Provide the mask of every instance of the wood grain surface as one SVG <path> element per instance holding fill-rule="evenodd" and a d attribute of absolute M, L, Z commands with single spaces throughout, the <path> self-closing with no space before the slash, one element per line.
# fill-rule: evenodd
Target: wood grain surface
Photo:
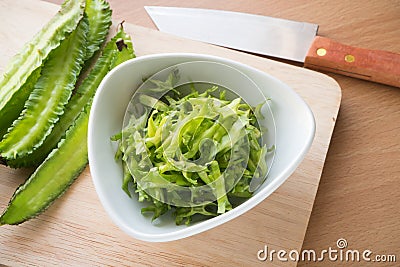
<path fill-rule="evenodd" d="M 303 244 L 303 249 L 313 249 L 320 251 L 329 247 L 334 247 L 337 239 L 345 237 L 351 249 L 370 249 L 376 254 L 395 254 L 400 257 L 399 199 L 400 193 L 398 180 L 400 176 L 400 122 L 400 89 L 328 73 L 341 85 L 343 95 L 341 107 L 320 182 L 317 196 Z M 69 213 L 74 202 L 79 202 L 84 207 L 100 205 L 93 191 L 86 192 L 92 187 L 88 175 L 83 175 L 67 194 L 61 199 L 43 216 L 27 224 L 19 231 L 7 230 L 7 237 L 0 228 L 1 263 L 12 265 L 30 264 L 49 265 L 56 263 L 72 264 L 64 258 L 73 257 L 83 265 L 146 265 L 147 261 L 156 255 L 160 266 L 169 265 L 173 262 L 182 265 L 226 265 L 249 266 L 255 263 L 255 252 L 264 244 L 271 245 L 275 249 L 286 248 L 288 244 L 281 236 L 291 236 L 297 240 L 302 234 L 295 231 L 299 227 L 293 222 L 289 228 L 282 227 L 274 234 L 270 228 L 265 228 L 265 222 L 254 222 L 251 218 L 267 215 L 275 224 L 279 224 L 278 214 L 271 214 L 271 208 L 287 204 L 301 196 L 303 188 L 299 187 L 296 195 L 288 195 L 286 188 L 296 186 L 290 179 L 275 193 L 284 201 L 264 203 L 246 215 L 219 228 L 171 246 L 167 244 L 150 245 L 132 241 L 114 227 L 101 209 L 88 212 L 84 209 Z M 193 2 L 172 0 L 156 1 L 132 1 L 110 0 L 114 13 L 114 18 L 150 28 L 155 28 L 143 9 L 143 5 L 165 5 L 224 9 L 312 22 L 320 25 L 320 34 L 351 45 L 400 53 L 400 1 L 250 1 L 215 1 L 209 0 Z M 2 168 L 4 179 L 0 201 L 3 206 L 12 192 L 15 185 L 21 182 L 25 174 Z M 298 266 L 365 266 L 365 263 L 324 261 L 320 262 L 300 262 Z M 82 232 L 94 230 L 103 233 L 102 239 L 78 235 Z M 243 225 L 244 231 L 258 235 L 233 235 L 237 224 Z M 299 209 L 305 208 L 311 199 L 305 199 L 297 202 Z M 223 52 L 220 48 L 217 53 L 243 58 L 239 53 Z M 78 219 L 83 217 L 93 224 L 81 226 Z M 294 209 L 287 209 L 285 214 L 289 216 L 299 213 Z M 55 218 L 66 218 L 60 222 L 63 226 L 52 224 Z M 29 23 L 24 16 L 14 24 Z M 381 266 L 398 266 L 394 263 L 376 263 Z M 7 247 L 12 247 L 15 251 L 4 253 Z M 46 242 L 52 247 L 51 251 L 45 250 Z M 109 251 L 102 251 L 103 246 L 111 246 Z M 71 244 L 67 237 L 74 237 L 75 241 Z M 118 241 L 121 247 L 111 247 Z M 212 247 L 215 243 L 223 244 L 218 247 Z M 303 172 L 301 177 L 307 177 L 308 173 Z M 35 240 L 42 240 L 35 247 Z M 147 44 L 143 47 L 150 47 L 156 44 Z M 84 240 L 91 240 L 90 246 Z M 124 253 L 130 250 L 138 253 Z M 269 261 L 263 264 L 269 266 Z M 213 249 L 201 247 L 208 246 Z"/>
<path fill-rule="evenodd" d="M 323 165 L 339 107 L 341 95 L 340 87 L 333 79 L 325 75 L 301 68 L 218 47 L 171 36 L 157 31 L 125 23 L 124 28 L 133 38 L 137 56 L 163 52 L 191 52 L 211 54 L 233 59 L 248 64 L 279 78 L 296 90 L 310 106 L 316 118 L 316 133 L 313 145 L 303 162 L 291 177 L 273 194 L 265 201 L 244 215 L 221 226 L 201 234 L 186 239 L 162 244 L 143 242 L 134 239 L 125 234 L 112 223 L 99 202 L 91 181 L 89 169 L 85 170 L 71 189 L 47 211 L 37 218 L 18 226 L 2 226 L 0 230 L 0 238 L 1 262 L 11 265 L 96 265 L 129 266 L 133 265 L 170 266 L 186 265 L 203 266 L 249 265 L 264 264 L 257 259 L 257 251 L 262 250 L 267 244 L 275 249 L 300 250 L 302 245 L 321 175 Z M 9 0 L 0 2 L 0 16 L 3 20 L 0 30 L 9 42 L 0 42 L 0 51 L 8 51 L 0 56 L 0 66 L 4 66 L 10 58 L 47 20 L 53 14 L 59 9 L 56 5 L 38 1 L 22 0 L 17 3 Z M 16 187 L 27 177 L 27 173 L 0 166 L 0 203 L 4 207 Z M 282 265 L 295 266 L 295 262 L 282 263 L 276 260 L 272 264 L 278 266 Z M 13 23 L 26 16 L 26 22 Z M 9 49 L 9 43 L 16 44 Z"/>
<path fill-rule="evenodd" d="M 376 254 L 397 254 L 397 263 L 371 263 L 366 266 L 399 266 L 400 256 L 400 109 L 400 89 L 347 77 L 338 74 L 326 73 L 337 81 L 342 89 L 342 100 L 340 110 L 323 171 L 316 199 L 302 249 L 314 249 L 320 251 L 330 246 L 335 247 L 335 242 L 340 238 L 345 238 L 352 249 L 370 249 Z M 319 25 L 319 35 L 331 38 L 344 44 L 365 48 L 383 50 L 400 53 L 400 0 L 385 0 L 381 1 L 371 0 L 340 1 L 318 0 L 314 1 L 300 0 L 288 1 L 272 0 L 268 1 L 226 0 L 216 1 L 212 0 L 194 1 L 172 0 L 141 0 L 133 1 L 111 0 L 117 18 L 150 28 L 156 28 L 143 9 L 143 5 L 153 5 L 207 8 L 236 11 L 315 23 Z M 301 262 L 297 266 L 365 266 L 366 262 Z"/>

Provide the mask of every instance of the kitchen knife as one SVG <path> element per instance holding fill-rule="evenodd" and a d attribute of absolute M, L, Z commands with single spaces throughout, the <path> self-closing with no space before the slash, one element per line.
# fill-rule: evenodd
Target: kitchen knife
<path fill-rule="evenodd" d="M 300 22 L 257 15 L 227 11 L 191 8 L 147 6 L 146 10 L 157 27 L 161 31 L 179 36 L 248 52 L 291 60 L 299 62 L 304 62 L 304 66 L 312 69 L 332 72 L 389 85 L 400 87 L 400 54 L 385 51 L 366 49 L 345 45 L 324 37 L 317 36 L 318 25 L 304 22 Z"/>

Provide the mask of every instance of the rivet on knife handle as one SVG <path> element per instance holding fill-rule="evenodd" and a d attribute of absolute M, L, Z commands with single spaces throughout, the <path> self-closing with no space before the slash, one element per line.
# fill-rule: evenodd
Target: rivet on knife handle
<path fill-rule="evenodd" d="M 328 38 L 318 36 L 316 37 L 307 54 L 305 61 L 305 67 L 313 69 L 327 71 L 341 74 L 353 77 L 385 84 L 400 87 L 400 54 L 385 51 L 365 49 L 341 44 Z"/>

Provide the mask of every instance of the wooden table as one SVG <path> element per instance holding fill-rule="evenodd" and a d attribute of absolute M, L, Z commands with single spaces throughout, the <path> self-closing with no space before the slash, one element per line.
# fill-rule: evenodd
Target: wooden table
<path fill-rule="evenodd" d="M 377 253 L 395 253 L 400 260 L 400 101 L 400 88 L 390 87 L 333 74 L 328 74 L 339 83 L 342 89 L 342 100 L 341 107 L 325 165 L 313 211 L 304 243 L 303 248 L 321 250 L 330 246 L 340 238 L 346 239 L 350 247 L 363 249 L 368 248 Z M 156 28 L 143 8 L 144 5 L 155 5 L 193 7 L 220 9 L 251 13 L 309 22 L 319 24 L 319 35 L 326 36 L 350 45 L 390 51 L 400 53 L 400 4 L 399 0 L 385 1 L 281 1 L 277 0 L 267 1 L 254 0 L 216 1 L 211 0 L 197 1 L 162 0 L 134 1 L 110 0 L 115 18 L 124 19 L 128 22 L 147 27 Z M 321 266 L 321 262 L 314 265 Z"/>
<path fill-rule="evenodd" d="M 339 238 L 346 238 L 349 248 L 362 250 L 368 249 L 377 254 L 395 254 L 397 258 L 397 265 L 400 260 L 400 184 L 398 180 L 400 176 L 400 89 L 327 73 L 339 83 L 342 89 L 342 102 L 313 210 L 302 249 L 313 249 L 319 251 L 333 247 Z M 315 23 L 320 25 L 319 34 L 351 45 L 400 53 L 400 2 L 396 0 L 377 1 L 373 0 L 365 1 L 283 1 L 273 0 L 269 1 L 253 0 L 219 1 L 207 0 L 194 2 L 174 0 L 163 1 L 159 0 L 137 1 L 110 0 L 115 19 L 122 19 L 131 23 L 151 28 L 155 27 L 143 8 L 144 5 L 166 5 L 220 9 L 252 13 Z M 300 262 L 297 266 L 332 266 L 332 261 L 322 262 Z M 354 262 L 336 262 L 335 265 L 349 266 L 361 264 Z M 50 0 L 55 3 L 61 3 L 61 0 Z M 388 263 L 379 266 L 396 266 Z"/>

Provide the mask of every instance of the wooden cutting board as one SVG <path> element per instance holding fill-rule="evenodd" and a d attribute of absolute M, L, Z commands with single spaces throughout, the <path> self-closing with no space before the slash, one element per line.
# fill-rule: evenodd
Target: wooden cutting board
<path fill-rule="evenodd" d="M 86 266 L 101 265 L 118 266 L 123 265 L 190 266 L 246 266 L 267 263 L 257 260 L 257 252 L 267 245 L 269 249 L 301 250 L 304 237 L 318 187 L 325 159 L 341 100 L 341 89 L 333 79 L 320 73 L 235 51 L 175 37 L 138 26 L 125 24 L 125 29 L 132 36 L 137 56 L 165 52 L 189 52 L 210 54 L 228 58 L 247 64 L 273 75 L 289 85 L 310 105 L 316 120 L 316 135 L 311 149 L 304 160 L 292 176 L 275 192 L 263 202 L 247 213 L 225 224 L 203 233 L 182 240 L 164 243 L 149 243 L 136 240 L 128 236 L 113 224 L 105 212 L 98 199 L 91 180 L 89 166 L 82 174 L 66 194 L 56 201 L 44 214 L 19 226 L 0 226 L 0 264 L 13 265 L 51 265 Z M 39 1 L 22 0 L 1 0 L 0 5 L 0 73 L 10 59 L 57 11 L 59 6 Z M 0 209 L 4 209 L 17 186 L 24 181 L 30 171 L 24 170 L 14 170 L 0 165 Z M 295 262 L 281 262 L 276 259 L 267 266 L 275 265 L 296 266 Z"/>

